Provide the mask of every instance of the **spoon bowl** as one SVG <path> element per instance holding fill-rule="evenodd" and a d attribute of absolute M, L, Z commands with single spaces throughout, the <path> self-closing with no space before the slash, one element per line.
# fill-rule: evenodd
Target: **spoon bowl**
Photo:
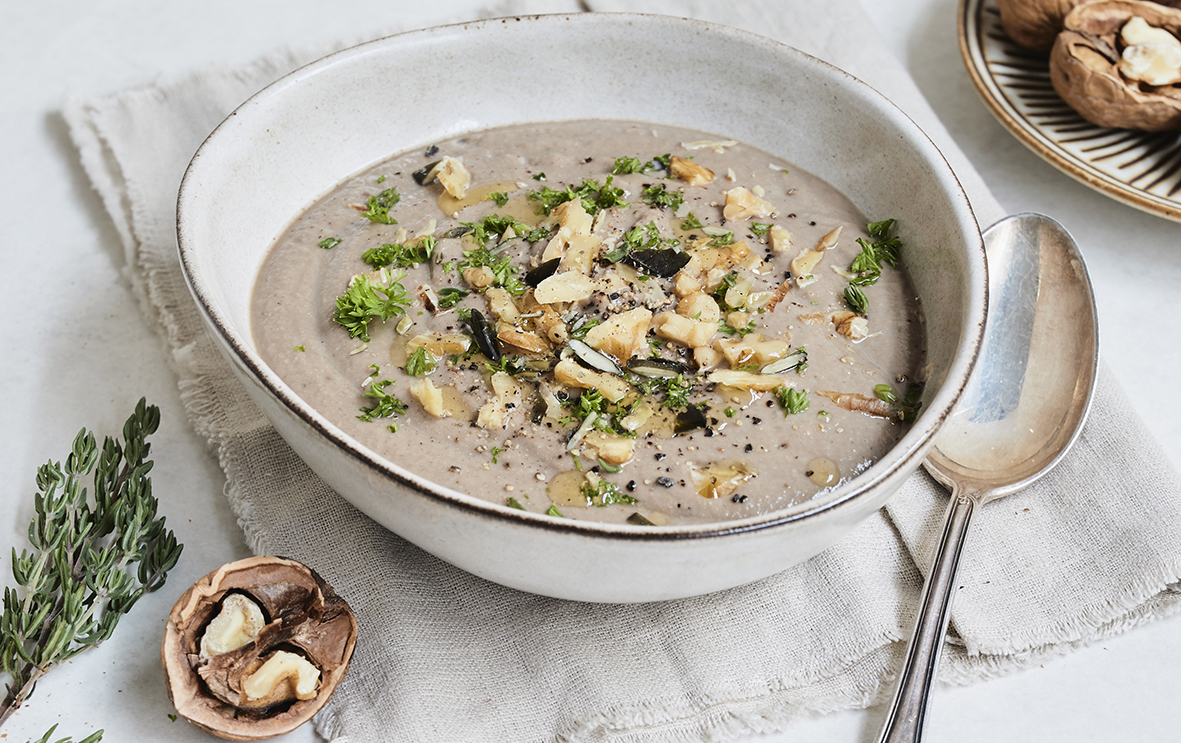
<path fill-rule="evenodd" d="M 984 235 L 989 264 L 989 311 L 979 359 L 961 400 L 940 431 L 923 465 L 936 480 L 950 489 L 952 495 L 938 549 L 923 592 L 914 631 L 879 743 L 920 741 L 927 703 L 947 627 L 961 553 L 974 511 L 984 503 L 1022 489 L 1050 471 L 1062 459 L 1080 433 L 1092 400 L 1098 361 L 1098 323 L 1092 287 L 1076 243 L 1061 225 L 1046 216 L 1025 213 L 1011 216 L 990 227 Z"/>

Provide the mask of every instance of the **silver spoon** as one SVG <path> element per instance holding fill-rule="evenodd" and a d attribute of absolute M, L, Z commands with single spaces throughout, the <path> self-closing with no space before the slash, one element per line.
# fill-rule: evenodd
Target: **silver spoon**
<path fill-rule="evenodd" d="M 1054 467 L 1074 442 L 1087 415 L 1093 391 L 1098 357 L 1098 328 L 1092 286 L 1074 240 L 1056 221 L 1038 214 L 1020 214 L 1008 217 L 989 228 L 984 235 L 988 255 L 990 287 L 988 319 L 979 359 L 961 401 L 940 431 L 924 465 L 933 477 L 952 491 L 943 532 L 922 596 L 913 634 L 879 743 L 913 743 L 921 739 L 928 697 L 937 669 L 963 545 L 973 514 L 982 504 L 1026 487 Z"/>

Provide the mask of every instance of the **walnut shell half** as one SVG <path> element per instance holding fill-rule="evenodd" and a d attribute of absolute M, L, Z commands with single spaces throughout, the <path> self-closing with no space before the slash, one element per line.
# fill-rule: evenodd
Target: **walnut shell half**
<path fill-rule="evenodd" d="M 1059 32 L 1063 29 L 1065 17 L 1077 6 L 1089 0 L 997 0 L 1002 25 L 1009 38 L 1022 47 L 1036 51 L 1047 51 L 1051 49 Z M 1159 0 L 1158 4 L 1181 7 L 1181 0 Z"/>
<path fill-rule="evenodd" d="M 170 613 L 161 650 L 169 696 L 180 715 L 204 731 L 229 740 L 258 740 L 286 733 L 310 719 L 327 701 L 347 671 L 357 636 L 356 619 L 348 606 L 317 573 L 295 561 L 277 557 L 252 557 L 222 566 L 197 582 L 179 598 Z M 232 650 L 202 657 L 202 639 L 212 622 L 220 613 L 227 596 L 244 595 L 260 608 L 264 619 L 261 628 L 238 641 L 246 643 Z M 318 674 L 311 691 L 305 689 L 296 697 L 294 676 L 274 684 L 269 695 L 250 696 L 244 688 L 269 658 L 289 652 L 307 671 L 310 664 Z"/>
<path fill-rule="evenodd" d="M 1153 87 L 1125 78 L 1120 71 L 1120 62 L 1124 47 L 1119 32 L 1132 17 L 1140 17 L 1152 26 L 1166 30 L 1174 36 L 1181 37 L 1181 10 L 1139 0 L 1096 0 L 1074 8 L 1064 20 L 1064 29 L 1055 42 L 1050 59 L 1051 80 L 1057 93 L 1085 119 L 1099 126 L 1155 131 L 1181 130 L 1181 87 L 1174 85 Z"/>

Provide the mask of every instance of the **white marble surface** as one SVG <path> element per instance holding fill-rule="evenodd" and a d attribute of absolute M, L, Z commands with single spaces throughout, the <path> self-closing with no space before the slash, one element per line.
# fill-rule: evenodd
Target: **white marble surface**
<path fill-rule="evenodd" d="M 201 65 L 243 63 L 281 45 L 304 45 L 408 22 L 428 22 L 480 2 L 473 0 L 428 4 L 399 0 L 317 3 L 310 0 L 210 0 L 192 4 L 121 0 L 100 3 L 60 0 L 50 3 L 9 3 L 0 17 L 0 212 L 4 218 L 0 299 L 0 383 L 4 407 L 0 438 L 4 549 L 0 549 L 0 570 L 9 575 L 8 546 L 23 546 L 32 509 L 33 473 L 48 458 L 60 459 L 80 426 L 115 432 L 142 394 L 162 408 L 163 426 L 153 440 L 156 491 L 186 553 L 163 590 L 144 599 L 103 648 L 87 652 L 45 678 L 30 701 L 0 731 L 4 740 L 36 739 L 53 723 L 76 739 L 101 726 L 109 741 L 202 741 L 210 738 L 180 721 L 172 721 L 158 661 L 158 644 L 168 608 L 182 588 L 217 565 L 248 554 L 221 492 L 223 475 L 201 439 L 190 430 L 152 328 L 142 319 L 125 281 L 118 238 L 79 168 L 59 113 L 62 94 L 100 95 Z M 1104 357 L 1127 389 L 1134 406 L 1174 462 L 1181 462 L 1181 397 L 1175 392 L 1181 358 L 1172 329 L 1181 310 L 1181 226 L 1125 207 L 1074 182 L 1026 150 L 992 119 L 964 73 L 954 39 L 956 0 L 864 0 L 866 9 L 1008 211 L 1044 211 L 1064 223 L 1079 239 L 1098 293 Z M 927 740 L 1079 742 L 1124 739 L 1148 743 L 1178 740 L 1173 711 L 1181 689 L 1181 619 L 1161 621 L 1035 669 L 967 688 L 939 688 L 932 704 Z M 787 732 L 760 741 L 872 742 L 884 711 L 879 708 L 801 720 Z M 311 743 L 318 740 L 308 725 L 283 739 Z"/>

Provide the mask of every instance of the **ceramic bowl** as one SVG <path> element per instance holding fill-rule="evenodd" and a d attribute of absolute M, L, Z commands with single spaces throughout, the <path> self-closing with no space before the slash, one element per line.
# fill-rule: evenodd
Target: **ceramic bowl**
<path fill-rule="evenodd" d="M 362 511 L 402 537 L 469 572 L 517 589 L 567 599 L 606 602 L 652 601 L 702 594 L 754 581 L 805 560 L 835 542 L 881 506 L 922 461 L 941 422 L 959 396 L 974 360 L 985 315 L 986 271 L 981 235 L 961 186 L 934 145 L 907 116 L 874 90 L 839 69 L 776 42 L 725 27 L 670 17 L 617 14 L 579 14 L 502 19 L 410 32 L 341 51 L 293 72 L 248 100 L 221 124 L 197 152 L 183 180 L 178 205 L 179 244 L 185 275 L 211 332 L 242 382 L 282 436 L 319 476 Z M 261 359 L 251 337 L 250 300 L 254 279 L 269 248 L 294 217 L 341 180 L 388 156 L 470 131 L 529 120 L 623 119 L 689 127 L 745 141 L 819 175 L 850 197 L 865 215 L 891 215 L 907 228 L 907 265 L 926 311 L 930 374 L 921 415 L 888 454 L 850 482 L 796 508 L 736 521 L 660 528 L 592 523 L 522 512 L 433 484 L 358 444 L 299 398 Z M 547 71 L 562 70 L 560 85 Z"/>

